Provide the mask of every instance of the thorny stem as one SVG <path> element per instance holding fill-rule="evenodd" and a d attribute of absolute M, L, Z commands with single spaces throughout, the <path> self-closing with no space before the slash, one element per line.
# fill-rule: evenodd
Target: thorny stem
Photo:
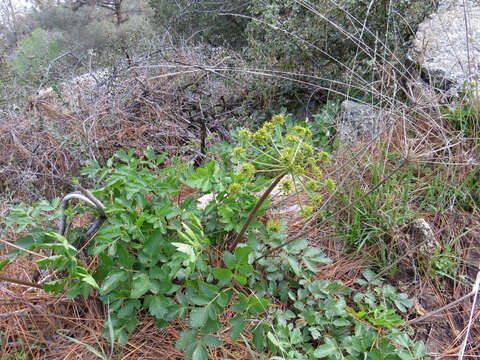
<path fill-rule="evenodd" d="M 275 179 L 269 187 L 265 191 L 257 202 L 253 209 L 251 211 L 244 225 L 241 230 L 232 242 L 228 249 L 232 252 L 238 244 L 242 239 L 248 227 L 255 216 L 258 210 L 268 196 L 279 182 L 287 173 L 283 173 L 278 176 Z"/>

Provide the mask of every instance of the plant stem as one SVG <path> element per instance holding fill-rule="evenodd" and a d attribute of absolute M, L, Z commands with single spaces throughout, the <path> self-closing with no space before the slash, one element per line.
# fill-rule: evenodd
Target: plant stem
<path fill-rule="evenodd" d="M 232 242 L 228 249 L 228 250 L 233 251 L 238 244 L 242 239 L 248 227 L 255 216 L 258 210 L 268 196 L 279 182 L 287 173 L 283 173 L 278 176 L 275 179 L 269 187 L 265 191 L 257 202 L 256 204 L 249 214 L 247 219 L 244 225 L 241 230 Z"/>
<path fill-rule="evenodd" d="M 14 279 L 3 276 L 0 275 L 0 280 L 3 281 L 14 283 L 20 285 L 31 287 L 40 288 L 38 289 L 42 289 L 44 288 L 40 285 L 26 281 L 21 280 L 17 279 Z"/>

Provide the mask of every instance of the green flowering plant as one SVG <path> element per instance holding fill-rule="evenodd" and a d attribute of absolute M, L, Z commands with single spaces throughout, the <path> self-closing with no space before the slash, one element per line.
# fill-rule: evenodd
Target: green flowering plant
<path fill-rule="evenodd" d="M 237 134 L 238 145 L 233 151 L 233 162 L 236 167 L 236 172 L 245 179 L 251 179 L 255 173 L 274 180 L 271 185 L 259 200 L 257 204 L 259 207 L 278 184 L 284 196 L 295 191 L 302 216 L 308 219 L 313 213 L 315 208 L 321 207 L 322 201 L 322 191 L 333 192 L 335 187 L 334 179 L 324 178 L 322 168 L 329 162 L 329 154 L 324 151 L 317 151 L 312 144 L 312 130 L 299 125 L 288 126 L 291 122 L 286 120 L 284 115 L 279 114 L 272 117 L 271 121 L 265 122 L 262 127 L 258 129 L 253 133 L 246 129 L 239 130 Z M 255 217 L 256 208 L 254 208 L 241 231 L 231 245 L 232 250 L 242 238 L 251 220 Z M 301 200 L 299 195 L 302 191 L 307 194 L 309 200 L 305 202 Z"/>
<path fill-rule="evenodd" d="M 322 167 L 329 161 L 329 154 L 324 151 L 316 151 L 312 145 L 311 140 L 312 133 L 310 129 L 297 125 L 287 128 L 284 115 L 276 115 L 268 122 L 264 123 L 262 127 L 252 134 L 249 130 L 244 129 L 239 131 L 238 136 L 239 141 L 242 145 L 234 149 L 233 156 L 237 163 L 239 173 L 250 174 L 253 166 L 257 174 L 262 174 L 271 178 L 279 177 L 284 178 L 280 184 L 282 192 L 287 194 L 294 190 L 298 194 L 301 189 L 308 194 L 310 201 L 308 205 L 312 207 L 320 206 L 321 192 L 324 189 L 329 192 L 335 191 L 335 183 L 333 179 L 323 177 Z M 301 201 L 299 199 L 300 209 L 305 210 Z"/>

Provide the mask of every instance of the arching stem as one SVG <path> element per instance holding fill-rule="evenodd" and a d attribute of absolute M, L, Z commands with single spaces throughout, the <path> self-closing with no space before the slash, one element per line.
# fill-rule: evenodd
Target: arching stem
<path fill-rule="evenodd" d="M 242 239 L 248 227 L 255 216 L 258 210 L 261 206 L 268 196 L 273 190 L 279 182 L 287 173 L 283 173 L 278 176 L 275 179 L 269 187 L 265 191 L 257 202 L 256 204 L 249 214 L 245 223 L 241 230 L 238 234 L 234 239 L 230 245 L 227 249 L 232 252 L 238 244 Z"/>

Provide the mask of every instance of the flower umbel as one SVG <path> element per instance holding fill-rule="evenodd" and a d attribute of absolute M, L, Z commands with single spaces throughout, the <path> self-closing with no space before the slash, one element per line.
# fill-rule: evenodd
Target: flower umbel
<path fill-rule="evenodd" d="M 244 163 L 240 168 L 240 174 L 248 178 L 249 178 L 254 175 L 255 171 L 255 167 L 253 164 L 249 163 Z"/>
<path fill-rule="evenodd" d="M 265 124 L 264 122 L 263 128 L 269 133 L 275 129 L 275 125 L 274 124 L 270 122 L 266 122 Z"/>
<path fill-rule="evenodd" d="M 238 137 L 241 142 L 247 142 L 252 136 L 251 132 L 247 129 L 243 129 L 238 132 Z"/>
<path fill-rule="evenodd" d="M 275 125 L 283 125 L 285 123 L 285 119 L 283 115 L 274 115 L 271 120 L 271 122 Z"/>
<path fill-rule="evenodd" d="M 307 218 L 311 216 L 313 212 L 313 208 L 310 206 L 305 206 L 301 211 L 301 215 L 302 217 Z"/>
<path fill-rule="evenodd" d="M 273 233 L 281 231 L 282 225 L 280 221 L 280 220 L 271 218 L 273 219 L 269 219 L 266 224 L 266 228 L 268 231 Z"/>
<path fill-rule="evenodd" d="M 317 181 L 313 180 L 310 180 L 305 183 L 305 188 L 309 191 L 314 192 L 318 189 L 318 185 Z"/>
<path fill-rule="evenodd" d="M 315 194 L 311 199 L 311 204 L 313 207 L 317 207 L 321 205 L 323 198 L 321 194 Z"/>
<path fill-rule="evenodd" d="M 253 137 L 256 143 L 257 142 L 259 144 L 263 144 L 267 142 L 268 136 L 268 132 L 263 128 L 261 128 L 254 133 Z"/>
<path fill-rule="evenodd" d="M 238 193 L 242 190 L 242 185 L 237 183 L 233 183 L 228 187 L 227 192 L 230 196 L 233 196 Z"/>
<path fill-rule="evenodd" d="M 328 178 L 324 180 L 324 185 L 325 189 L 329 192 L 333 192 L 334 191 L 336 186 L 334 180 L 330 178 Z"/>
<path fill-rule="evenodd" d="M 280 182 L 280 187 L 282 190 L 285 195 L 293 190 L 293 184 L 291 180 L 289 179 L 284 179 L 284 180 Z"/>
<path fill-rule="evenodd" d="M 245 148 L 241 147 L 235 147 L 233 151 L 233 157 L 236 158 L 242 158 L 244 154 L 245 156 L 246 151 Z"/>
<path fill-rule="evenodd" d="M 323 163 L 327 163 L 329 160 L 329 154 L 323 151 L 322 151 L 318 153 L 317 158 L 318 156 L 318 161 L 322 162 Z"/>

